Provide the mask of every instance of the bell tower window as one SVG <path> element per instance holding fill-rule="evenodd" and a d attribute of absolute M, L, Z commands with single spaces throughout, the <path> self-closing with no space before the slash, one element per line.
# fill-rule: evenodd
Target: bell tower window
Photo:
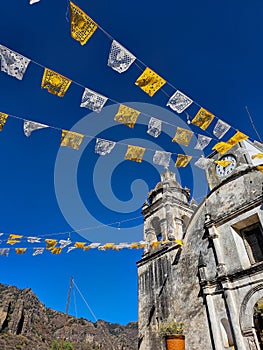
<path fill-rule="evenodd" d="M 241 230 L 241 234 L 242 234 L 247 252 L 250 260 L 252 264 L 257 263 L 263 261 L 263 232 L 260 223 L 256 223 L 256 224 L 251 225 Z"/>

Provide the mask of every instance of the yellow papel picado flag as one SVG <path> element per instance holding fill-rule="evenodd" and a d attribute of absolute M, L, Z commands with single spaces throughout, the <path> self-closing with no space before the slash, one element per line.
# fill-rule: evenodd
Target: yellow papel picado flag
<path fill-rule="evenodd" d="M 74 247 L 79 248 L 84 248 L 84 247 L 86 243 L 87 242 L 75 242 Z"/>
<path fill-rule="evenodd" d="M 52 248 L 50 250 L 52 254 L 56 254 L 57 255 L 61 253 L 62 252 L 62 248 L 56 247 Z"/>
<path fill-rule="evenodd" d="M 166 80 L 165 80 L 152 70 L 151 69 L 147 67 L 144 71 L 138 78 L 135 83 L 138 86 L 150 96 L 152 97 L 166 82 Z"/>
<path fill-rule="evenodd" d="M 210 124 L 213 120 L 214 119 L 214 115 L 208 111 L 201 107 L 194 118 L 191 122 L 193 124 L 199 127 L 203 130 L 206 130 Z"/>
<path fill-rule="evenodd" d="M 138 111 L 134 109 L 121 104 L 120 105 L 118 111 L 114 118 L 114 120 L 126 125 L 131 128 L 134 128 L 134 126 L 137 120 L 139 115 L 140 115 L 140 111 Z"/>
<path fill-rule="evenodd" d="M 192 156 L 190 156 L 183 154 L 178 154 L 177 159 L 175 165 L 175 167 L 186 167 L 192 158 Z"/>
<path fill-rule="evenodd" d="M 220 143 L 215 144 L 212 149 L 212 150 L 216 150 L 217 152 L 221 154 L 225 154 L 228 150 L 232 148 L 232 145 L 231 145 L 226 142 L 218 142 Z"/>
<path fill-rule="evenodd" d="M 173 139 L 172 138 L 172 142 L 176 142 L 185 146 L 188 146 L 191 140 L 193 133 L 192 131 L 179 127 L 177 127 L 176 133 Z"/>
<path fill-rule="evenodd" d="M 245 134 L 239 131 L 238 131 L 226 142 L 229 144 L 232 146 L 233 146 L 242 141 L 248 139 L 248 136 Z"/>
<path fill-rule="evenodd" d="M 13 245 L 17 243 L 20 243 L 21 242 L 21 238 L 24 236 L 15 234 L 10 234 L 7 240 L 7 244 Z"/>
<path fill-rule="evenodd" d="M 62 130 L 62 133 L 60 145 L 63 146 L 72 148 L 76 150 L 78 150 L 83 140 L 84 135 L 75 132 L 71 132 L 66 130 Z"/>
<path fill-rule="evenodd" d="M 130 160 L 138 162 L 142 162 L 142 159 L 145 152 L 145 148 L 137 146 L 134 146 L 128 145 L 128 148 L 125 157 L 126 160 Z"/>
<path fill-rule="evenodd" d="M 258 167 L 257 165 L 257 169 L 263 173 L 263 165 L 259 165 Z"/>
<path fill-rule="evenodd" d="M 231 161 L 223 160 L 217 160 L 215 161 L 214 162 L 214 163 L 219 165 L 223 167 L 225 167 L 233 163 Z"/>
<path fill-rule="evenodd" d="M 256 153 L 258 154 L 254 154 L 250 157 L 253 159 L 258 158 L 258 159 L 262 159 L 263 157 L 263 153 Z"/>
<path fill-rule="evenodd" d="M 5 124 L 8 117 L 8 114 L 7 114 L 0 112 L 0 130 L 1 132 Z"/>
<path fill-rule="evenodd" d="M 69 79 L 58 73 L 47 68 L 45 68 L 44 73 L 42 78 L 42 82 L 41 86 L 42 88 L 46 88 L 50 93 L 56 95 L 60 97 L 63 97 L 68 89 L 72 81 Z"/>
<path fill-rule="evenodd" d="M 15 249 L 16 253 L 17 254 L 24 254 L 26 252 L 27 248 L 17 248 Z"/>
<path fill-rule="evenodd" d="M 51 239 L 45 239 L 46 245 L 46 249 L 49 250 L 50 250 L 56 246 L 57 242 L 57 240 Z"/>
<path fill-rule="evenodd" d="M 81 45 L 85 45 L 86 43 L 96 30 L 98 26 L 87 14 L 76 5 L 72 2 L 70 2 L 71 35 L 75 40 L 79 41 Z"/>

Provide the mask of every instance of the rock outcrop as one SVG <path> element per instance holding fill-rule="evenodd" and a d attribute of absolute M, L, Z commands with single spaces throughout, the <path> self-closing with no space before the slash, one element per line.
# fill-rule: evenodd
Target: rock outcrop
<path fill-rule="evenodd" d="M 89 321 L 83 318 L 78 319 L 45 307 L 38 299 L 31 289 L 27 288 L 22 290 L 12 286 L 7 286 L 0 284 L 0 349 L 11 350 L 18 349 L 44 350 L 51 349 L 52 345 L 55 340 L 60 341 L 63 339 L 71 343 L 75 350 L 89 350 L 93 349 L 108 350 L 112 349 L 119 350 L 133 350 L 137 349 L 137 323 L 132 322 L 124 326 L 118 324 L 114 324 L 99 320 L 95 323 Z"/>

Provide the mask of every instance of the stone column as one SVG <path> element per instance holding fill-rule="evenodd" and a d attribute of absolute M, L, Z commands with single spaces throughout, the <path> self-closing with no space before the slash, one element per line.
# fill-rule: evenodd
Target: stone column
<path fill-rule="evenodd" d="M 156 237 L 155 230 L 152 228 L 147 228 L 149 229 L 145 229 L 144 235 L 145 241 L 150 245 L 146 245 L 144 249 L 144 252 L 149 252 L 150 248 L 152 242 L 156 241 Z"/>
<path fill-rule="evenodd" d="M 175 239 L 182 240 L 183 236 L 183 223 L 182 219 L 176 218 L 174 219 L 175 223 Z"/>
<path fill-rule="evenodd" d="M 213 240 L 213 242 L 216 254 L 217 262 L 217 269 L 218 275 L 222 275 L 225 274 L 225 268 L 224 257 L 220 243 L 219 238 L 219 234 L 216 227 L 214 225 L 209 228 L 209 235 Z"/>
<path fill-rule="evenodd" d="M 160 223 L 162 235 L 162 240 L 164 241 L 168 240 L 167 227 L 167 222 L 166 218 L 164 218 L 160 220 Z"/>
<path fill-rule="evenodd" d="M 213 301 L 213 296 L 209 294 L 206 294 L 206 299 L 207 307 L 209 315 L 210 324 L 212 332 L 213 340 L 214 340 L 215 350 L 222 350 L 222 342 L 220 330 L 218 323 L 217 325 L 217 320 L 218 318 L 216 313 Z"/>
<path fill-rule="evenodd" d="M 225 298 L 228 308 L 229 312 L 229 316 L 234 334 L 233 333 L 233 337 L 235 340 L 236 345 L 237 349 L 246 349 L 245 341 L 244 338 L 241 333 L 239 322 L 239 314 L 236 306 L 235 299 L 233 295 L 233 290 L 227 289 L 224 292 Z M 227 287 L 229 286 L 223 286 L 225 287 L 223 288 Z"/>

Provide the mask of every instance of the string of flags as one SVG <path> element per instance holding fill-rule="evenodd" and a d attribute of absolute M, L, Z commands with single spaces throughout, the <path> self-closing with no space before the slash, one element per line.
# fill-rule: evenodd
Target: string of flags
<path fill-rule="evenodd" d="M 43 244 L 44 246 L 40 247 L 36 246 L 32 247 L 18 247 L 14 248 L 16 254 L 20 255 L 24 254 L 28 251 L 32 250 L 32 256 L 40 255 L 44 253 L 44 251 L 48 251 L 55 255 L 58 255 L 62 253 L 63 249 L 68 253 L 76 249 L 81 249 L 84 251 L 88 251 L 91 249 L 97 249 L 101 251 L 112 250 L 118 251 L 124 249 L 142 249 L 148 246 L 155 248 L 162 245 L 173 242 L 181 246 L 183 244 L 181 240 L 165 241 L 155 241 L 150 243 L 145 241 L 134 242 L 130 243 L 125 242 L 119 243 L 114 243 L 110 242 L 106 243 L 89 242 L 85 241 L 85 242 L 80 241 L 72 242 L 70 238 L 66 239 L 59 239 L 61 240 L 46 238 L 48 239 L 41 239 L 41 237 L 30 236 L 26 237 L 22 235 L 14 234 L 9 234 L 8 238 L 5 240 L 5 244 L 13 246 L 17 244 L 25 243 L 24 241 L 31 244 Z M 9 247 L 0 248 L 0 256 L 9 256 L 10 250 L 13 249 Z M 0 233 L 0 237 L 4 235 L 3 233 Z M 0 243 L 4 242 L 2 239 Z"/>
<path fill-rule="evenodd" d="M 83 86 L 70 79 L 48 68 L 43 67 L 42 65 L 27 58 L 22 55 L 15 52 L 0 44 L 1 71 L 20 80 L 22 80 L 30 61 L 44 68 L 41 85 L 42 89 L 47 89 L 49 93 L 63 97 L 72 83 Z M 161 132 L 163 123 L 173 125 L 154 117 L 148 115 L 132 108 L 119 103 L 119 108 L 114 120 L 133 129 L 139 116 L 140 115 L 150 117 L 148 125 L 148 134 L 155 138 L 159 136 Z M 107 102 L 109 100 L 115 103 L 116 101 L 92 90 L 84 86 L 84 91 L 82 95 L 80 106 L 95 112 L 100 113 Z M 193 101 L 178 90 L 170 97 L 167 105 L 173 110 L 181 114 Z M 188 114 L 189 123 L 198 126 L 201 130 L 206 130 L 216 116 L 201 107 L 191 121 Z M 137 84 L 148 91 L 152 91 L 152 86 L 158 85 L 155 81 L 155 76 L 152 70 L 146 69 L 146 72 L 137 79 Z M 230 130 L 231 126 L 220 119 L 218 119 L 216 124 L 213 129 L 213 133 L 216 139 L 220 139 Z M 177 134 L 173 140 L 184 145 L 188 145 L 191 139 L 190 135 L 194 134 L 184 128 L 181 132 L 181 137 Z M 200 142 L 196 145 L 195 149 L 203 150 L 210 142 L 213 138 L 199 134 L 197 134 Z M 115 51 L 116 52 L 117 43 L 114 43 Z M 122 57 L 121 50 L 118 55 Z M 148 86 L 150 80 L 152 85 Z"/>
<path fill-rule="evenodd" d="M 7 121 L 8 117 L 18 118 L 23 120 L 23 128 L 25 136 L 30 137 L 33 131 L 34 131 L 46 128 L 53 128 L 61 131 L 60 147 L 68 147 L 78 151 L 85 136 L 91 138 L 95 138 L 89 135 L 85 135 L 80 133 L 52 127 L 41 123 L 35 122 L 20 118 L 0 112 L 0 131 L 2 131 Z M 188 155 L 156 150 L 155 151 L 152 159 L 154 164 L 169 168 L 172 154 L 178 155 L 175 163 L 175 167 L 185 167 L 188 165 L 192 158 L 199 158 L 195 163 L 196 166 L 202 169 L 206 169 L 211 164 L 211 160 L 202 156 L 200 157 L 195 157 Z M 94 150 L 97 155 L 104 156 L 111 153 L 117 143 L 127 147 L 125 159 L 141 163 L 146 150 L 144 147 L 126 144 L 122 142 L 116 142 L 109 140 L 98 138 L 96 138 L 95 148 Z M 248 138 L 248 136 L 238 131 L 226 142 L 220 141 L 212 148 L 223 154 L 239 142 Z M 122 121 L 131 125 L 135 118 L 137 118 L 138 113 L 129 107 L 123 106 L 121 105 L 115 117 L 117 119 L 121 118 Z M 172 141 L 187 146 L 190 142 L 193 135 L 192 131 L 178 127 L 177 128 L 176 133 Z M 210 141 L 205 135 L 198 135 L 198 139 L 195 148 L 202 150 L 207 146 Z M 119 112 L 122 107 L 126 112 L 130 109 L 132 110 L 132 121 L 125 117 L 125 111 L 123 119 L 120 115 L 123 115 Z M 251 154 L 252 159 L 258 158 L 263 159 L 263 153 Z M 225 168 L 228 164 L 224 161 L 214 161 L 214 163 L 219 164 Z M 150 120 L 148 130 L 152 128 L 152 120 Z M 258 142 L 256 140 L 254 145 L 258 146 Z M 244 152 L 248 152 L 246 149 Z"/>

